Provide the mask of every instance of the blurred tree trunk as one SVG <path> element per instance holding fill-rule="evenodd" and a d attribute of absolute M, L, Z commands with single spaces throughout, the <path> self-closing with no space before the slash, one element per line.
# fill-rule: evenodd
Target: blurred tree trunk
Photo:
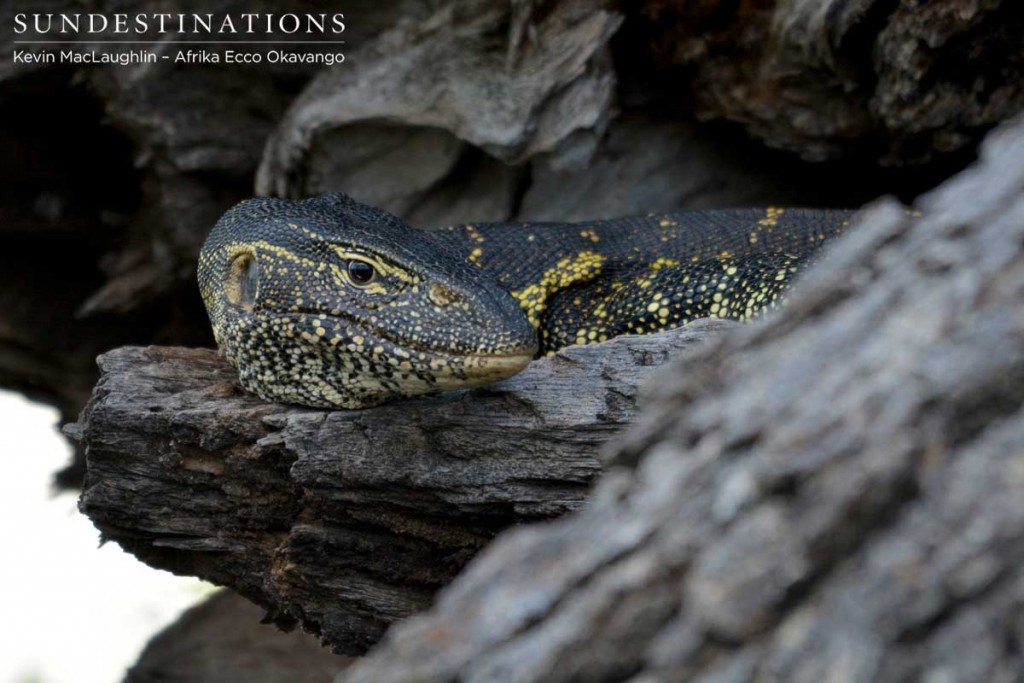
<path fill-rule="evenodd" d="M 645 421 L 612 446 L 610 472 L 598 483 L 590 506 L 551 525 L 509 532 L 495 541 L 440 597 L 435 608 L 392 629 L 382 646 L 340 679 L 346 681 L 780 680 L 785 681 L 1016 681 L 1024 667 L 1024 569 L 1024 136 L 1023 121 L 991 137 L 982 162 L 920 201 L 915 219 L 889 200 L 876 206 L 796 288 L 787 307 L 764 323 L 730 331 L 716 344 L 699 347 L 658 381 Z"/>
<path fill-rule="evenodd" d="M 348 658 L 331 654 L 329 650 L 319 645 L 314 637 L 297 631 L 285 634 L 273 626 L 260 623 L 262 610 L 247 600 L 227 590 L 219 592 L 187 611 L 178 620 L 153 637 L 124 678 L 124 683 L 299 683 L 330 683 L 335 673 L 351 662 Z"/>
<path fill-rule="evenodd" d="M 964 168 L 986 131 L 1022 110 L 1024 5 L 1006 0 L 827 0 L 823 2 L 646 0 L 637 4 L 604 0 L 350 0 L 345 5 L 349 59 L 339 67 L 268 65 L 239 68 L 162 63 L 143 67 L 76 67 L 0 62 L 0 384 L 58 406 L 64 422 L 74 421 L 97 379 L 96 355 L 127 344 L 213 346 L 194 282 L 196 254 L 221 211 L 257 191 L 297 196 L 340 189 L 424 227 L 471 220 L 576 220 L 695 207 L 763 204 L 857 206 L 888 192 L 906 201 Z M 997 247 L 956 231 L 989 235 L 1011 211 L 1005 195 L 991 193 L 1017 167 L 1001 156 L 957 202 L 930 199 L 933 216 L 916 226 L 881 213 L 843 251 L 792 312 L 755 332 L 736 334 L 677 374 L 683 394 L 664 393 L 652 408 L 663 420 L 621 445 L 641 467 L 610 479 L 589 514 L 566 524 L 561 542 L 514 538 L 575 562 L 536 580 L 532 617 L 510 609 L 504 620 L 463 633 L 429 663 L 437 678 L 474 671 L 498 675 L 525 650 L 537 676 L 682 672 L 816 677 L 815 662 L 866 661 L 854 674 L 898 678 L 902 670 L 963 673 L 970 662 L 998 680 L 1019 641 L 1010 614 L 988 605 L 986 595 L 1015 605 L 1011 587 L 1016 528 L 995 509 L 1017 479 L 1012 461 L 1002 471 L 985 443 L 993 418 L 1017 397 L 988 374 L 984 361 L 1006 360 L 1005 377 L 1016 380 L 1016 340 L 993 341 L 1019 310 L 978 320 L 970 287 L 1012 276 L 989 266 L 1020 244 Z M 188 510 L 179 527 L 141 528 L 129 519 L 138 499 L 124 498 L 117 539 L 155 564 L 214 577 L 271 607 L 275 618 L 317 624 L 339 647 L 360 649 L 375 641 L 386 625 L 421 608 L 501 527 L 578 508 L 593 475 L 599 429 L 559 443 L 581 470 L 552 488 L 540 480 L 484 490 L 494 505 L 475 517 L 434 490 L 446 471 L 425 477 L 362 482 L 379 500 L 325 494 L 317 468 L 304 469 L 275 434 L 317 422 L 234 396 L 223 365 L 210 354 L 166 351 L 166 360 L 183 373 L 210 370 L 221 387 L 124 425 L 140 427 L 134 461 L 103 460 L 91 480 L 136 476 L 154 510 Z M 615 540 L 631 519 L 629 491 L 678 482 L 691 466 L 705 488 L 671 496 L 696 508 L 637 518 L 645 544 L 666 535 L 674 542 L 642 552 Z M 772 334 L 802 350 L 805 363 L 741 392 L 738 382 L 759 363 L 797 363 L 790 354 L 769 349 Z M 224 447 L 256 456 L 258 479 L 218 489 Z M 425 648 L 414 628 L 364 671 L 407 675 L 405 653 Z M 941 526 L 890 541 L 908 558 L 892 578 L 889 556 L 868 555 L 911 519 L 932 518 Z M 166 12 L 161 0 L 97 0 L 90 12 Z M 633 393 L 588 416 L 622 426 L 633 420 Z M 287 520 L 283 527 L 232 528 L 211 511 L 219 512 Z M 942 660 L 954 635 L 991 646 L 973 658 Z M 933 388 L 937 369 L 947 368 L 951 391 L 908 403 L 901 392 Z M 819 319 L 843 311 L 861 324 L 829 327 L 849 339 L 817 338 Z M 158 384 L 167 365 L 123 351 L 107 357 L 109 364 L 133 359 Z M 322 12 L 322 2 L 264 0 L 262 11 Z M 893 258 L 911 265 L 915 302 L 898 295 Z M 842 461 L 873 433 L 889 458 Z M 926 296 L 933 285 L 963 307 L 941 319 L 915 316 L 947 310 Z M 901 356 L 906 344 L 931 331 L 933 343 L 918 363 Z M 812 390 L 834 368 L 847 370 L 835 395 Z M 333 547 L 343 558 L 320 574 L 302 574 Z M 61 481 L 78 486 L 86 468 L 83 448 Z M 977 552 L 940 536 L 954 527 L 977 538 Z M 753 462 L 752 471 L 701 461 L 707 454 Z M 331 589 L 354 601 L 334 612 L 318 602 Z M 217 0 L 179 10 L 226 13 L 236 4 Z M 636 616 L 630 638 L 618 637 L 616 614 Z M 818 414 L 800 402 L 806 394 L 822 409 L 847 405 L 850 413 Z M 957 362 L 938 360 L 946 342 L 935 330 L 949 332 Z M 452 518 L 419 526 L 423 505 Z M 929 532 L 938 568 L 928 574 L 931 555 L 916 552 Z M 502 410 L 519 415 L 530 398 L 526 389 Z M 577 570 L 591 583 L 544 584 Z M 877 367 L 893 379 L 889 385 L 863 386 Z M 465 618 L 456 590 L 440 609 Z M 715 552 L 706 540 L 731 533 L 738 539 Z M 297 502 L 311 490 L 326 496 L 308 511 Z M 43 11 L 81 11 L 77 3 L 54 0 Z M 843 616 L 831 629 L 814 599 Z M 583 616 L 573 629 L 559 626 L 575 604 Z M 244 476 L 243 460 L 232 454 L 229 479 Z M 470 578 L 459 591 L 477 596 L 484 580 Z M 884 624 L 878 604 L 906 616 Z M 201 435 L 221 417 L 220 440 Z M 359 533 L 317 535 L 334 524 Z M 733 415 L 729 428 L 713 429 L 713 418 Z M 420 560 L 427 577 L 402 574 Z M 1003 541 L 997 546 L 984 534 L 988 522 Z M 950 404 L 961 388 L 978 398 Z M 390 545 L 403 533 L 414 537 L 409 546 Z M 947 490 L 971 510 L 941 499 Z M 380 429 L 391 443 L 407 435 Z M 701 524 L 699 541 L 682 535 Z M 286 562 L 307 552 L 305 567 Z"/>
<path fill-rule="evenodd" d="M 0 237 L 0 383 L 59 406 L 64 421 L 74 420 L 96 379 L 95 355 L 123 344 L 213 345 L 194 282 L 196 253 L 213 222 L 224 209 L 258 190 L 293 195 L 339 190 L 397 212 L 414 225 L 502 219 L 590 219 L 691 207 L 766 204 L 857 206 L 885 192 L 908 199 L 965 165 L 984 131 L 1022 108 L 1022 6 L 1008 0 L 966 4 L 958 0 L 831 0 L 822 3 L 565 0 L 494 2 L 487 0 L 353 0 L 345 4 L 348 60 L 337 67 L 271 64 L 252 67 L 185 64 L 80 67 L 0 62 L 0 197 Z M 165 12 L 158 0 L 100 1 L 89 6 L 93 12 Z M 321 3 L 264 1 L 264 11 L 322 12 Z M 180 11 L 227 12 L 234 4 L 180 2 Z M 78 5 L 58 0 L 36 10 L 77 12 Z M 85 466 L 80 456 L 63 481 L 77 484 Z M 0 38 L 4 54 L 13 54 L 13 31 Z M 837 160 L 827 164 L 805 164 L 796 157 Z M 774 154 L 749 138 L 792 152 Z M 697 119 L 734 122 L 730 125 L 696 125 Z"/>

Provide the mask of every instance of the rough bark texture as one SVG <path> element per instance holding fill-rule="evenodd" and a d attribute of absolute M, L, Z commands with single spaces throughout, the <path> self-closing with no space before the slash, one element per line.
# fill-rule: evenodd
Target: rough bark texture
<path fill-rule="evenodd" d="M 742 123 L 750 132 L 773 146 L 793 150 L 810 159 L 870 154 L 894 164 L 921 161 L 974 143 L 993 125 L 1021 110 L 1024 105 L 1024 67 L 1020 37 L 1024 28 L 1024 6 L 1013 0 L 966 2 L 962 0 L 808 0 L 753 2 L 650 0 L 637 11 L 653 37 L 653 53 L 659 63 L 689 67 L 680 78 L 693 92 L 698 115 L 710 118 L 722 117 Z"/>
<path fill-rule="evenodd" d="M 229 591 L 221 591 L 183 614 L 177 621 L 159 633 L 148 643 L 137 661 L 126 674 L 124 683 L 314 683 L 329 683 L 337 671 L 349 663 L 349 658 L 335 655 L 320 645 L 314 637 L 297 631 L 285 634 L 273 626 L 260 623 L 263 611 L 249 601 Z"/>
<path fill-rule="evenodd" d="M 122 348 L 100 357 L 102 377 L 80 422 L 69 430 L 81 439 L 88 453 L 88 474 L 80 506 L 108 540 L 112 539 L 150 565 L 224 584 L 267 608 L 280 624 L 299 622 L 342 652 L 358 653 L 374 643 L 391 622 L 427 607 L 433 597 L 497 531 L 513 524 L 551 518 L 579 508 L 600 468 L 595 456 L 600 446 L 635 419 L 637 387 L 684 347 L 695 345 L 727 324 L 710 320 L 658 335 L 619 338 L 603 344 L 571 348 L 530 365 L 522 374 L 493 387 L 358 411 L 320 411 L 268 404 L 235 389 L 235 373 L 216 351 L 157 348 Z"/>
<path fill-rule="evenodd" d="M 373 203 L 405 214 L 412 200 L 449 175 L 468 142 L 500 160 L 516 163 L 544 153 L 555 165 L 584 164 L 592 154 L 609 118 L 615 81 L 607 45 L 622 18 L 608 9 L 608 0 L 563 0 L 538 16 L 528 14 L 521 20 L 531 22 L 532 38 L 524 47 L 497 38 L 508 38 L 509 5 L 488 0 L 458 0 L 422 24 L 400 25 L 357 54 L 349 68 L 331 70 L 318 77 L 297 100 L 268 143 L 257 179 L 257 192 L 285 196 L 313 196 L 343 185 Z M 387 158 L 394 153 L 406 159 L 411 148 L 422 164 L 405 164 L 397 176 Z M 503 195 L 510 193 L 499 185 L 495 189 Z"/>
<path fill-rule="evenodd" d="M 74 420 L 96 379 L 95 355 L 124 344 L 213 345 L 193 280 L 199 246 L 219 212 L 258 189 L 293 194 L 339 190 L 395 210 L 415 225 L 502 219 L 591 219 L 696 206 L 767 204 L 857 206 L 887 191 L 908 199 L 964 165 L 983 130 L 1021 107 L 1020 8 L 1009 0 L 986 2 L 883 0 L 779 2 L 547 0 L 498 2 L 479 0 L 350 0 L 345 3 L 347 61 L 339 66 L 155 64 L 135 68 L 14 63 L 12 30 L 0 36 L 0 312 L 0 383 L 59 406 L 64 420 Z M 846 159 L 824 167 L 766 151 L 735 125 L 695 125 L 694 115 L 739 122 L 753 137 L 813 159 L 831 155 Z M 131 14 L 170 11 L 163 0 L 96 0 L 87 12 Z M 36 0 L 0 7 L 0 24 L 13 25 L 9 12 L 84 12 L 81 2 Z M 263 0 L 246 6 L 253 12 L 320 12 L 324 3 Z M 213 13 L 239 10 L 236 2 L 178 0 L 174 11 Z M 934 156 L 927 166 L 881 173 L 873 161 L 880 157 L 899 164 Z M 100 34 L 88 48 L 111 50 L 101 42 L 118 37 Z M 78 483 L 82 460 L 64 481 Z"/>
<path fill-rule="evenodd" d="M 742 0 L 393 0 L 344 0 L 348 58 L 342 67 L 195 65 L 169 61 L 138 68 L 14 63 L 12 30 L 0 37 L 0 384 L 59 406 L 63 421 L 75 420 L 97 378 L 96 355 L 123 345 L 213 346 L 193 279 L 198 248 L 219 212 L 258 189 L 294 195 L 338 189 L 398 212 L 416 226 L 483 220 L 581 220 L 692 207 L 781 204 L 855 207 L 885 192 L 907 200 L 964 167 L 985 130 L 1022 108 L 1021 9 L 1013 0 Z M 286 622 L 299 618 L 348 651 L 364 648 L 395 618 L 417 611 L 499 528 L 577 508 L 596 467 L 592 455 L 604 432 L 568 429 L 569 412 L 547 438 L 558 457 L 547 462 L 529 448 L 547 423 L 521 424 L 520 449 L 502 461 L 464 454 L 494 434 L 492 408 L 513 424 L 541 408 L 504 390 L 438 401 L 440 427 L 396 417 L 403 431 L 391 432 L 367 412 L 352 422 L 258 404 L 236 393 L 222 364 L 209 353 L 150 350 L 107 355 L 108 377 L 91 414 L 106 417 L 95 437 L 89 507 L 111 535 L 154 564 L 232 584 Z M 668 599 L 646 610 L 648 588 L 638 591 L 636 630 L 616 641 L 612 617 L 582 626 L 608 633 L 580 646 L 553 616 L 579 603 L 585 615 L 604 614 L 582 595 L 621 580 L 622 621 L 632 623 L 628 568 L 649 569 L 626 550 L 616 572 L 582 550 L 604 547 L 609 500 L 596 503 L 593 535 L 570 525 L 558 552 L 593 568 L 594 585 L 544 592 L 545 576 L 507 614 L 524 638 L 485 624 L 458 639 L 485 672 L 523 651 L 534 657 L 524 673 L 580 671 L 591 656 L 596 678 L 617 676 L 603 655 L 621 650 L 629 672 L 676 666 L 723 676 L 782 671 L 846 658 L 891 673 L 894 660 L 914 674 L 957 641 L 981 644 L 953 667 L 987 667 L 1017 636 L 996 642 L 986 632 L 1022 630 L 986 600 L 1008 600 L 1007 553 L 1016 552 L 1014 528 L 992 510 L 1020 473 L 1011 463 L 988 500 L 974 496 L 992 471 L 958 456 L 956 490 L 940 429 L 918 470 L 906 467 L 902 439 L 891 445 L 897 482 L 857 469 L 852 478 L 852 521 L 831 528 L 814 490 L 799 487 L 825 476 L 811 464 L 773 468 L 735 444 L 721 449 L 737 459 L 698 489 L 684 489 L 697 507 L 720 500 L 714 531 L 769 548 L 760 566 L 785 597 L 773 604 L 729 572 L 748 566 L 715 554 L 691 580 L 671 558 L 711 558 L 712 549 L 683 544 L 664 562 Z M 282 0 L 33 0 L 0 5 L 0 25 L 12 27 L 11 12 L 97 13 L 325 11 L 324 2 Z M 909 532 L 897 578 L 925 576 L 915 603 L 883 571 L 892 554 L 866 554 L 902 509 L 885 496 L 899 485 L 934 502 L 933 531 Z M 802 377 L 776 376 L 782 388 L 699 403 L 717 414 L 781 420 L 800 405 L 791 382 L 809 382 L 827 362 L 807 348 Z M 836 449 L 896 420 L 907 404 L 857 384 L 870 359 L 862 359 L 835 400 L 864 424 Z M 137 673 L 163 679 L 181 672 L 180 632 L 142 661 Z M 738 365 L 716 360 L 721 350 L 683 379 L 687 392 L 706 379 L 710 395 Z M 639 460 L 656 443 L 676 444 L 657 420 L 618 451 Z M 931 384 L 935 368 L 905 366 L 894 378 L 892 396 Z M 823 529 L 818 537 L 786 536 L 772 523 L 805 513 Z M 853 290 L 890 266 L 864 256 L 844 269 Z M 608 394 L 605 416 L 617 427 L 632 419 L 633 394 Z M 816 433 L 778 436 L 773 421 L 763 437 L 781 458 Z M 437 677 L 470 675 L 450 652 L 424 660 Z M 873 631 L 885 608 L 897 603 L 921 620 L 907 632 L 898 618 Z M 977 554 L 941 536 L 958 524 L 979 544 Z M 968 519 L 933 494 L 946 490 L 980 512 Z M 917 272 L 927 284 L 948 266 L 945 250 Z M 750 636 L 721 606 L 732 601 L 760 630 Z M 113 379 L 122 370 L 167 392 L 153 394 Z M 61 482 L 80 486 L 85 462 L 81 448 Z M 989 394 L 979 389 L 965 420 L 986 418 Z M 907 314 L 903 332 L 886 328 L 889 341 L 929 330 Z M 977 321 L 961 337 L 1012 323 L 1011 316 Z M 929 534 L 938 569 L 929 568 L 915 543 Z M 728 507 L 735 500 L 737 521 L 766 533 L 730 531 Z M 566 360 L 537 386 L 581 371 Z M 919 412 L 941 426 L 942 395 Z M 881 335 L 880 314 L 851 335 Z M 645 483 L 621 484 L 643 492 L 660 478 L 649 463 Z M 898 409 L 868 422 L 869 401 Z M 876 481 L 880 510 L 858 499 Z M 948 451 L 975 447 L 968 427 Z M 986 367 L 956 344 L 967 371 Z M 233 644 L 204 640 L 213 658 Z M 980 190 L 966 204 L 997 206 Z M 727 435 L 708 428 L 702 450 Z M 993 550 L 986 529 L 1011 541 Z M 553 631 L 542 654 L 530 639 Z M 837 621 L 809 601 L 820 594 Z M 960 287 L 980 286 L 975 275 L 961 274 Z M 629 374 L 598 381 L 632 386 Z M 667 416 L 685 402 L 668 394 Z M 882 565 L 860 575 L 856 561 Z M 850 597 L 838 599 L 841 571 Z M 930 515 L 923 502 L 906 514 Z M 395 641 L 415 651 L 415 636 Z M 761 503 L 760 467 L 769 492 Z M 680 475 L 671 463 L 664 486 Z M 746 506 L 770 509 L 745 518 Z M 537 621 L 514 621 L 526 609 Z"/>
<path fill-rule="evenodd" d="M 1024 121 L 990 139 L 980 164 L 921 200 L 917 219 L 889 200 L 876 206 L 797 287 L 787 308 L 762 324 L 732 330 L 663 373 L 643 421 L 606 451 L 613 467 L 597 485 L 590 506 L 559 521 L 511 531 L 495 541 L 440 597 L 434 609 L 393 628 L 378 651 L 339 677 L 339 681 L 781 680 L 786 681 L 1019 680 L 1024 654 L 1024 330 Z"/>

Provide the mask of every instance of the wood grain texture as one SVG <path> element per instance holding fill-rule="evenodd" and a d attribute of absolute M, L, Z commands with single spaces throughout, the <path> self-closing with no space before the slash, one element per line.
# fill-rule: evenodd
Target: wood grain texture
<path fill-rule="evenodd" d="M 806 0 L 749 2 L 648 0 L 637 7 L 638 22 L 648 26 L 649 48 L 662 66 L 686 66 L 677 76 L 693 95 L 697 112 L 705 118 L 724 118 L 741 123 L 750 133 L 772 146 L 795 151 L 807 158 L 872 157 L 899 164 L 919 162 L 975 144 L 990 127 L 1020 111 L 1024 101 L 1024 71 L 1019 58 L 1024 9 L 1012 0 L 968 3 L 961 0 Z"/>
<path fill-rule="evenodd" d="M 498 538 L 440 597 L 431 611 L 395 626 L 378 649 L 336 680 L 345 683 L 377 681 L 1014 681 L 1024 669 L 1024 317 L 1024 126 L 1024 121 L 988 139 L 981 163 L 919 201 L 920 219 L 888 200 L 867 213 L 793 291 L 788 308 L 759 324 L 731 331 L 665 372 L 646 417 L 611 449 L 614 466 L 596 486 L 590 506 L 550 524 L 511 531 Z"/>
<path fill-rule="evenodd" d="M 195 287 L 195 262 L 202 242 L 220 213 L 259 189 L 297 194 L 339 190 L 394 211 L 413 226 L 431 226 L 479 220 L 588 220 L 699 207 L 770 205 L 856 207 L 883 192 L 911 198 L 964 166 L 984 131 L 1021 108 L 1022 79 L 1018 48 L 1023 5 L 1009 2 L 851 0 L 820 2 L 649 0 L 631 3 L 584 0 L 492 2 L 485 0 L 347 0 L 346 63 L 336 67 L 261 63 L 240 68 L 173 62 L 133 66 L 0 63 L 0 369 L 0 384 L 60 407 L 62 422 L 75 419 L 96 380 L 95 355 L 121 345 L 213 346 L 209 326 Z M 89 12 L 133 16 L 166 10 L 161 0 L 94 0 Z M 323 2 L 265 0 L 261 12 L 322 12 Z M 77 0 L 49 0 L 48 13 L 80 13 Z M 80 453 L 62 482 L 79 487 L 85 462 Z M 238 10 L 230 0 L 211 0 L 202 10 L 217 15 Z M 0 35 L 0 52 L 12 53 L 16 34 Z M 738 121 L 750 135 L 731 125 L 698 123 L 698 119 Z M 797 157 L 844 159 L 829 165 L 804 163 Z M 797 154 L 764 150 L 761 141 Z M 895 166 L 887 171 L 875 162 L 881 157 Z"/>
<path fill-rule="evenodd" d="M 358 411 L 323 411 L 268 404 L 236 390 L 233 371 L 216 351 L 153 347 L 117 349 L 100 357 L 102 377 L 79 423 L 70 430 L 87 449 L 88 473 L 80 507 L 105 535 L 153 566 L 198 576 L 230 587 L 262 605 L 282 624 L 296 621 L 327 639 L 339 652 L 358 653 L 375 642 L 390 623 L 428 606 L 436 590 L 448 582 L 498 531 L 510 525 L 551 518 L 580 508 L 601 467 L 596 456 L 603 443 L 635 420 L 638 388 L 684 348 L 699 344 L 728 322 L 701 321 L 681 329 L 656 335 L 619 338 L 603 344 L 569 348 L 551 358 L 535 361 L 521 374 L 493 387 Z"/>

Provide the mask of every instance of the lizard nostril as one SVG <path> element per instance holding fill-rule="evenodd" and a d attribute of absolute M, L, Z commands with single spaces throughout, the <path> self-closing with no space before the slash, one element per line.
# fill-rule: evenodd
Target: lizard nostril
<path fill-rule="evenodd" d="M 461 301 L 462 297 L 455 291 L 441 283 L 433 283 L 429 289 L 428 296 L 433 303 L 439 306 L 447 306 Z"/>

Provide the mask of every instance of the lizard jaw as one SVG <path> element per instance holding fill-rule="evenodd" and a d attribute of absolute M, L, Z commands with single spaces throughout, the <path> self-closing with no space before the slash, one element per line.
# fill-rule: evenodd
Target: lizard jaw
<path fill-rule="evenodd" d="M 527 367 L 533 357 L 532 353 L 503 355 L 467 357 L 463 359 L 463 366 L 464 378 L 442 376 L 438 378 L 438 388 L 448 390 L 487 385 L 514 376 Z"/>

